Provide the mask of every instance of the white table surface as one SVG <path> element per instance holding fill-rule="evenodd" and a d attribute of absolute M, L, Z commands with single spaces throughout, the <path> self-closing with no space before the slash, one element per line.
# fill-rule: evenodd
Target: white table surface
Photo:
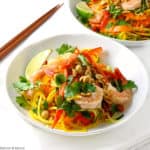
<path fill-rule="evenodd" d="M 88 32 L 84 28 L 73 19 L 65 4 L 54 16 L 43 25 L 9 55 L 6 59 L 1 62 L 0 67 L 0 150 L 4 148 L 14 149 L 10 147 L 19 147 L 26 150 L 78 150 L 82 149 L 89 150 L 112 150 L 125 149 L 131 146 L 133 147 L 129 149 L 137 149 L 132 145 L 141 141 L 149 138 L 150 130 L 150 91 L 143 106 L 138 113 L 131 118 L 128 122 L 123 125 L 112 131 L 107 132 L 103 134 L 85 137 L 66 137 L 58 135 L 52 134 L 48 134 L 35 128 L 31 126 L 27 123 L 17 114 L 8 97 L 5 88 L 5 79 L 8 66 L 11 61 L 20 50 L 25 47 L 29 45 L 29 44 L 54 35 L 56 34 L 71 33 Z M 17 33 L 49 9 L 56 4 L 62 0 L 21 0 L 0 0 L 0 45 L 2 45 Z M 130 48 L 141 60 L 144 64 L 148 72 L 149 77 L 150 75 L 150 46 L 144 46 L 142 47 Z M 142 149 L 147 149 L 147 146 L 143 146 Z M 64 0 L 65 2 L 68 0 Z"/>

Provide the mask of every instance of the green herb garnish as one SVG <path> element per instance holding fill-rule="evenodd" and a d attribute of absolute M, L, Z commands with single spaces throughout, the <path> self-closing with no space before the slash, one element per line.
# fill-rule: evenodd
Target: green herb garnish
<path fill-rule="evenodd" d="M 114 24 L 111 22 L 110 22 L 106 25 L 106 29 L 107 29 L 111 28 Z"/>
<path fill-rule="evenodd" d="M 13 86 L 17 91 L 21 92 L 19 91 L 24 91 L 32 89 L 35 87 L 34 84 L 27 80 L 25 77 L 21 76 L 19 77 L 19 81 L 18 81 L 14 83 L 13 82 Z"/>
<path fill-rule="evenodd" d="M 74 114 L 75 112 L 80 110 L 80 106 L 73 101 L 69 102 L 65 100 L 64 100 L 60 107 L 58 107 L 66 111 L 67 115 L 71 117 L 75 115 Z"/>
<path fill-rule="evenodd" d="M 68 85 L 65 89 L 65 97 L 67 98 L 68 97 L 72 97 L 80 93 L 80 91 L 81 83 L 79 82 L 73 82 L 73 83 Z"/>
<path fill-rule="evenodd" d="M 124 90 L 127 89 L 137 88 L 137 86 L 133 81 L 129 80 L 128 80 L 127 84 L 123 85 L 123 88 Z"/>
<path fill-rule="evenodd" d="M 111 107 L 111 111 L 113 115 L 115 113 L 118 112 L 118 109 L 116 104 L 112 104 Z"/>
<path fill-rule="evenodd" d="M 81 54 L 80 55 L 79 53 L 78 58 L 80 61 L 82 65 L 83 66 L 87 66 L 89 64 L 87 59 Z"/>
<path fill-rule="evenodd" d="M 71 75 L 69 75 L 67 80 L 68 84 L 72 84 L 71 83 L 73 80 L 73 76 Z"/>
<path fill-rule="evenodd" d="M 95 92 L 96 90 L 96 88 L 93 84 L 85 82 L 86 83 L 82 83 L 81 86 L 81 92 L 86 93 L 91 92 Z"/>
<path fill-rule="evenodd" d="M 121 81 L 119 80 L 114 80 L 110 83 L 120 92 L 122 92 L 124 90 L 128 89 L 137 88 L 137 86 L 133 81 L 129 80 L 128 80 L 126 84 L 122 85 Z"/>
<path fill-rule="evenodd" d="M 114 80 L 110 83 L 120 92 L 124 91 L 123 90 L 123 89 L 122 85 L 121 80 Z"/>
<path fill-rule="evenodd" d="M 81 113 L 85 118 L 89 118 L 90 120 L 91 117 L 90 112 L 86 111 L 81 111 Z"/>
<path fill-rule="evenodd" d="M 75 51 L 75 47 L 72 46 L 67 44 L 63 44 L 58 48 L 55 50 L 59 53 L 57 54 L 61 54 L 70 53 L 68 52 L 73 53 Z"/>
<path fill-rule="evenodd" d="M 22 107 L 28 109 L 30 105 L 28 103 L 24 97 L 25 96 L 17 96 L 16 98 L 16 102 Z"/>
<path fill-rule="evenodd" d="M 44 109 L 47 110 L 48 108 L 48 102 L 45 100 L 43 104 Z"/>
<path fill-rule="evenodd" d="M 129 25 L 127 24 L 129 23 L 124 20 L 118 20 L 116 23 L 116 25 Z"/>
<path fill-rule="evenodd" d="M 122 12 L 122 9 L 121 8 L 117 8 L 113 3 L 111 6 L 110 4 L 109 10 L 110 14 L 112 14 L 114 18 L 118 17 Z"/>
<path fill-rule="evenodd" d="M 65 82 L 66 82 L 66 76 L 65 78 L 64 74 L 57 74 L 55 77 L 55 81 L 58 86 L 59 86 Z"/>
<path fill-rule="evenodd" d="M 73 82 L 73 83 L 68 85 L 65 89 L 65 98 L 68 98 L 73 97 L 78 94 L 82 93 L 95 92 L 96 90 L 96 88 L 93 84 L 89 83 L 84 82 L 86 83 L 78 82 Z"/>

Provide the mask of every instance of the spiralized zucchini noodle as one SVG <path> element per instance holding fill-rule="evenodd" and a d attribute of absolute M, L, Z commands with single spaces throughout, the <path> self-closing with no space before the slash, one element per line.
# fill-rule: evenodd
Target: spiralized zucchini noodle
<path fill-rule="evenodd" d="M 38 68 L 40 69 L 31 74 L 28 80 L 25 76 L 20 76 L 19 81 L 15 82 L 13 85 L 19 94 L 16 98 L 16 102 L 25 109 L 29 112 L 29 116 L 38 121 L 52 128 L 67 131 L 86 131 L 90 128 L 94 128 L 103 124 L 115 123 L 124 116 L 124 113 L 132 101 L 133 89 L 137 87 L 135 83 L 131 80 L 127 80 L 118 68 L 112 68 L 111 66 L 104 63 L 105 57 L 103 49 L 100 47 L 87 49 L 80 49 L 67 44 L 63 44 L 55 50 L 58 52 L 58 56 L 57 56 L 51 60 L 46 60 L 44 64 Z"/>
<path fill-rule="evenodd" d="M 80 4 L 79 6 L 77 3 L 76 8 L 78 16 L 78 18 L 84 25 L 88 27 L 92 30 L 101 34 L 114 38 L 122 40 L 130 40 L 134 41 L 139 40 L 149 40 L 150 38 L 150 1 L 148 0 L 82 0 L 79 2 Z M 83 7 L 82 5 L 81 7 L 81 3 L 85 6 Z M 84 8 L 86 6 L 86 9 Z"/>

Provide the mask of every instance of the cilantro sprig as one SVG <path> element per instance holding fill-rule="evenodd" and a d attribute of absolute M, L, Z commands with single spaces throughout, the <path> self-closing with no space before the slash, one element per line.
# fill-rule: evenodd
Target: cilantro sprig
<path fill-rule="evenodd" d="M 115 18 L 119 16 L 122 12 L 122 9 L 121 8 L 117 8 L 113 3 L 112 5 L 110 5 L 109 9 L 110 15 L 111 13 L 114 18 Z"/>
<path fill-rule="evenodd" d="M 39 86 L 41 83 L 37 81 L 34 85 L 34 83 L 32 83 L 23 76 L 20 76 L 19 79 L 19 81 L 18 81 L 14 83 L 13 82 L 13 87 L 19 92 L 29 90 L 34 88 L 39 87 Z"/>
<path fill-rule="evenodd" d="M 55 79 L 55 81 L 58 86 L 64 83 L 65 81 L 66 83 L 66 76 L 65 78 L 64 74 L 60 73 L 61 74 L 56 74 Z"/>
<path fill-rule="evenodd" d="M 137 90 L 137 86 L 134 81 L 128 80 L 128 82 L 124 85 L 123 86 L 124 91 L 125 89 L 129 89 L 136 88 Z"/>
<path fill-rule="evenodd" d="M 75 112 L 80 110 L 81 109 L 80 106 L 73 101 L 71 101 L 69 102 L 64 99 L 62 98 L 64 97 L 58 96 L 56 103 L 58 108 L 60 108 L 64 110 L 66 110 L 64 111 L 68 114 L 67 115 L 71 117 L 75 115 L 74 114 Z"/>
<path fill-rule="evenodd" d="M 80 82 L 73 82 L 73 83 L 68 85 L 65 89 L 65 97 L 67 98 L 76 96 L 78 94 L 82 93 L 95 92 L 96 90 L 96 88 L 93 84 L 85 82 L 86 83 Z"/>
<path fill-rule="evenodd" d="M 16 98 L 16 102 L 22 107 L 28 109 L 30 105 L 29 104 L 24 97 L 25 96 L 17 96 Z"/>
<path fill-rule="evenodd" d="M 86 60 L 86 56 L 85 58 L 81 53 L 80 55 L 79 53 L 78 58 L 80 61 L 82 65 L 83 66 L 87 66 L 89 64 L 87 58 Z"/>
<path fill-rule="evenodd" d="M 81 82 L 74 82 L 71 84 L 67 85 L 67 87 L 65 89 L 65 95 L 63 95 L 67 98 L 68 97 L 72 97 L 80 93 Z"/>
<path fill-rule="evenodd" d="M 68 52 L 73 53 L 75 51 L 75 47 L 72 46 L 68 44 L 63 44 L 58 48 L 55 50 L 59 53 L 57 54 L 61 54 L 70 53 Z"/>
<path fill-rule="evenodd" d="M 123 90 L 136 88 L 137 90 L 137 86 L 134 81 L 128 80 L 126 84 L 123 85 L 120 80 L 114 80 L 110 83 L 115 87 L 116 87 L 116 89 L 120 92 L 124 91 Z"/>
<path fill-rule="evenodd" d="M 25 77 L 21 76 L 19 77 L 19 81 L 18 81 L 14 83 L 13 82 L 13 87 L 18 91 L 24 91 L 29 90 L 34 88 L 34 84 L 27 80 Z"/>
<path fill-rule="evenodd" d="M 118 20 L 116 23 L 116 25 L 129 25 L 129 23 L 124 20 Z"/>

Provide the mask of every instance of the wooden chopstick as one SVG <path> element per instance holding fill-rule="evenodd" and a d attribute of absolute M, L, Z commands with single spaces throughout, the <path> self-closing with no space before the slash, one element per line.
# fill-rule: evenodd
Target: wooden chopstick
<path fill-rule="evenodd" d="M 31 24 L 18 34 L 5 44 L 0 48 L 0 60 L 1 60 L 8 54 L 24 40 L 31 34 L 41 25 L 52 16 L 54 16 L 52 15 L 56 13 L 55 12 L 64 4 L 57 4 L 56 6 L 51 9 L 35 21 Z"/>

